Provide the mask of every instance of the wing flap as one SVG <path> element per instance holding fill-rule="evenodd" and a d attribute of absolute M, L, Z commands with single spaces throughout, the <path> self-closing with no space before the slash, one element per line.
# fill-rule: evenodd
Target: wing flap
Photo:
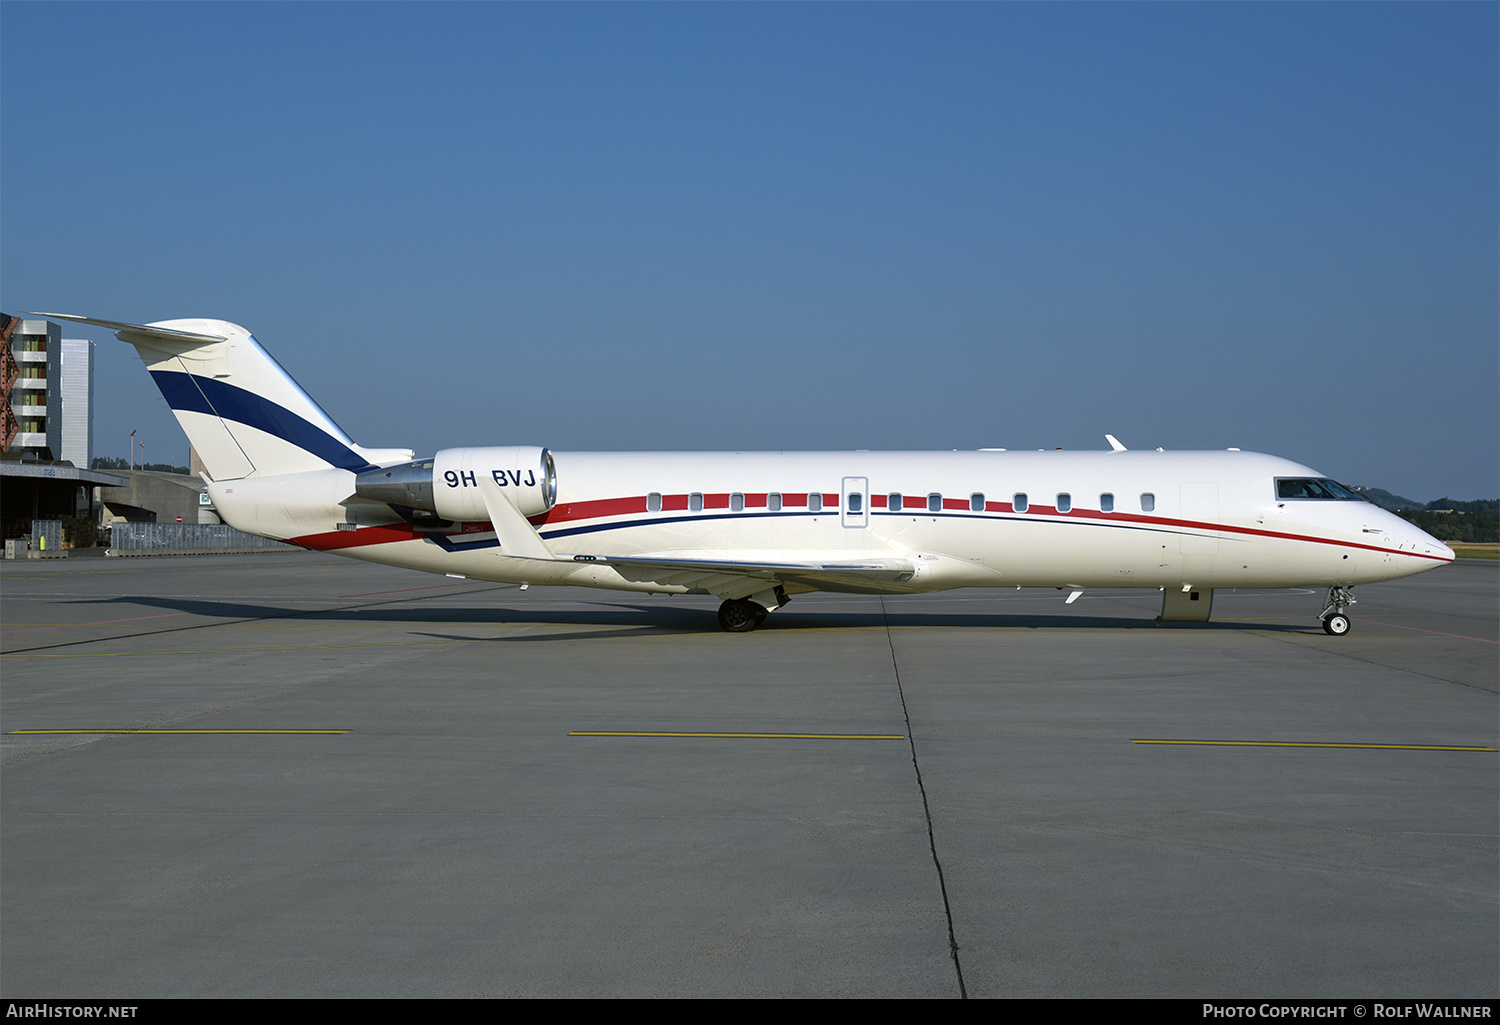
<path fill-rule="evenodd" d="M 883 593 L 903 590 L 916 574 L 916 567 L 908 560 L 891 558 L 843 560 L 836 557 L 804 560 L 758 560 L 754 558 L 698 558 L 669 552 L 627 557 L 598 556 L 595 561 L 609 565 L 627 579 L 702 589 L 721 597 L 740 597 L 766 590 L 778 584 L 799 584 L 813 589 L 862 593 Z"/>

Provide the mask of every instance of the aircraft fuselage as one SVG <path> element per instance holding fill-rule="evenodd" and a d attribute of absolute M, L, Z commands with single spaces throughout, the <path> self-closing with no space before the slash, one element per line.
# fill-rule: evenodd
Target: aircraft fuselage
<path fill-rule="evenodd" d="M 561 556 L 626 556 L 670 552 L 680 557 L 784 559 L 910 557 L 917 570 L 907 582 L 827 584 L 819 589 L 903 594 L 965 586 L 1194 587 L 1350 586 L 1420 572 L 1453 559 L 1451 551 L 1409 523 L 1365 501 L 1278 498 L 1279 480 L 1322 479 L 1316 471 L 1286 460 L 1250 452 L 979 452 L 909 453 L 554 453 L 558 494 L 550 510 L 528 518 L 544 541 Z M 233 481 L 211 489 L 223 516 L 241 529 L 268 534 L 311 548 L 398 566 L 499 581 L 568 584 L 677 593 L 700 589 L 658 580 L 632 580 L 607 563 L 570 561 L 544 565 L 509 558 L 487 518 L 428 526 L 403 518 L 388 505 L 348 500 L 354 474 L 326 470 L 323 502 L 288 518 L 280 502 L 264 517 L 256 502 L 236 504 Z"/>

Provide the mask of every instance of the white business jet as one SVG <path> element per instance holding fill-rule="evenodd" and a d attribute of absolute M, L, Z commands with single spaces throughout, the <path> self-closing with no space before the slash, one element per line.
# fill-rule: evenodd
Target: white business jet
<path fill-rule="evenodd" d="M 558 453 L 527 446 L 450 448 L 419 460 L 411 450 L 368 449 L 355 444 L 245 329 L 225 321 L 188 319 L 136 325 L 58 314 L 37 315 L 109 328 L 135 347 L 206 467 L 207 490 L 222 519 L 239 530 L 320 551 L 436 573 L 528 585 L 577 585 L 652 593 L 716 595 L 723 630 L 751 631 L 793 595 L 817 590 L 867 594 L 907 594 L 970 586 L 1051 586 L 1069 589 L 1068 603 L 1089 587 L 1161 589 L 1161 622 L 1208 621 L 1215 587 L 1328 588 L 1321 620 L 1329 635 L 1347 634 L 1353 585 L 1407 576 L 1453 561 L 1454 553 L 1433 537 L 1306 466 L 1257 453 L 1130 451 L 1109 435 L 1109 452 Z"/>

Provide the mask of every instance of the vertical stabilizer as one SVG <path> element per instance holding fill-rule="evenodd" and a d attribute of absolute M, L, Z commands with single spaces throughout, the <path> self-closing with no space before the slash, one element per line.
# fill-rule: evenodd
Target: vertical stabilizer
<path fill-rule="evenodd" d="M 58 314 L 43 314 L 50 317 L 113 329 L 121 340 L 133 344 L 214 481 L 337 468 L 358 472 L 373 466 L 369 459 L 244 328 L 221 320 L 187 319 L 137 325 Z"/>

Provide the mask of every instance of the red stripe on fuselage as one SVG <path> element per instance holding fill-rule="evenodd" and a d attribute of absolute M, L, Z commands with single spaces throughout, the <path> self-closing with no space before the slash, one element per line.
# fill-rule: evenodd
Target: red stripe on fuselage
<path fill-rule="evenodd" d="M 1125 523 L 1246 535 L 1336 546 L 1448 563 L 1452 559 L 1357 542 L 1248 527 L 1125 513 L 1076 509 L 1060 514 L 1053 506 L 1031 505 L 1026 513 L 1015 513 L 1010 502 L 986 502 L 986 512 L 1000 512 L 1015 516 L 1041 516 L 1109 523 Z M 548 513 L 528 518 L 535 527 L 647 513 L 646 496 L 633 496 L 558 504 Z M 421 539 L 425 536 L 404 524 L 323 533 L 292 539 L 292 543 L 314 550 L 330 550 Z M 688 493 L 662 496 L 661 512 L 688 512 Z M 704 510 L 727 509 L 730 493 L 703 493 Z M 783 509 L 807 508 L 808 493 L 783 493 Z M 907 495 L 902 502 L 903 512 L 926 512 L 926 497 Z M 746 508 L 765 508 L 768 493 L 745 493 Z M 944 511 L 968 511 L 967 499 L 944 499 Z M 824 494 L 824 512 L 838 511 L 838 495 Z M 872 500 L 885 501 L 885 495 L 873 495 Z M 464 524 L 465 531 L 474 529 L 470 524 Z"/>
<path fill-rule="evenodd" d="M 584 501 L 558 504 L 546 513 L 539 516 L 530 517 L 529 521 L 535 526 L 580 520 L 622 515 L 645 513 L 647 509 L 645 496 Z M 668 497 L 681 499 L 681 508 L 686 509 L 687 495 L 677 496 L 664 496 L 663 509 L 668 508 L 666 502 Z"/>
<path fill-rule="evenodd" d="M 405 524 L 367 527 L 351 531 L 338 530 L 295 538 L 290 542 L 311 550 L 326 551 L 414 540 L 419 540 L 424 536 Z"/>

